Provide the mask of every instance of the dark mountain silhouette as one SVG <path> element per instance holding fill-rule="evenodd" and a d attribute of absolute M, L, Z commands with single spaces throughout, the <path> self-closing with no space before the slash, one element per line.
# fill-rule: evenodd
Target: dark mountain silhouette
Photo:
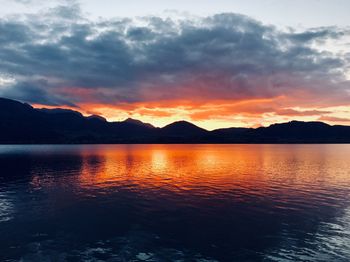
<path fill-rule="evenodd" d="M 211 137 L 219 137 L 223 139 L 230 139 L 230 138 L 239 136 L 252 129 L 248 128 L 243 128 L 237 127 L 239 128 L 232 127 L 234 128 L 225 128 L 213 130 L 211 133 Z"/>
<path fill-rule="evenodd" d="M 305 142 L 310 143 L 318 143 L 349 142 L 350 134 L 350 127 L 346 126 L 331 126 L 327 124 L 320 122 L 309 122 L 293 121 L 288 123 L 274 124 L 268 127 L 261 127 L 254 130 L 255 131 L 250 130 L 247 134 L 247 138 L 253 142 L 255 141 L 259 142 L 272 143 L 301 143 Z"/>
<path fill-rule="evenodd" d="M 104 117 L 97 115 L 90 115 L 92 116 L 88 116 L 87 119 L 94 121 L 98 121 L 107 122 L 107 121 Z"/>
<path fill-rule="evenodd" d="M 58 108 L 50 109 L 44 108 L 40 108 L 35 110 L 50 114 L 60 114 L 73 115 L 84 116 L 81 113 L 73 110 L 67 109 Z M 91 117 L 94 116 L 93 114 Z M 99 115 L 98 117 L 100 117 Z"/>
<path fill-rule="evenodd" d="M 86 117 L 76 111 L 64 109 L 36 109 L 27 104 L 4 98 L 0 98 L 0 144 L 21 143 L 25 144 L 32 143 L 350 143 L 350 127 L 337 125 L 333 126 L 320 122 L 307 122 L 295 121 L 279 124 L 274 124 L 268 127 L 252 128 L 227 128 L 208 131 L 186 121 L 178 121 L 161 128 L 157 128 L 149 124 L 130 118 L 120 122 L 109 122 L 101 116 L 94 115 Z"/>
<path fill-rule="evenodd" d="M 150 128 L 154 128 L 154 126 L 148 123 L 145 123 L 139 120 L 134 119 L 130 118 L 127 119 L 122 122 L 127 123 L 128 123 L 137 125 Z"/>
<path fill-rule="evenodd" d="M 166 126 L 161 129 L 161 133 L 163 136 L 176 137 L 193 137 L 207 135 L 208 131 L 197 126 L 189 122 L 185 121 L 177 121 Z"/>
<path fill-rule="evenodd" d="M 210 132 L 191 123 L 186 121 L 177 121 L 157 130 L 156 142 L 159 143 L 204 143 L 207 137 Z"/>

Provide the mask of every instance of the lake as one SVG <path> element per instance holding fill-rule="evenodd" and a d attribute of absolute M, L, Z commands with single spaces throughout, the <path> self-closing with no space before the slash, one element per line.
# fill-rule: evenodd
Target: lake
<path fill-rule="evenodd" d="M 36 145 L 1 145 L 0 150 L 0 261 L 223 261 L 350 261 L 350 145 Z"/>

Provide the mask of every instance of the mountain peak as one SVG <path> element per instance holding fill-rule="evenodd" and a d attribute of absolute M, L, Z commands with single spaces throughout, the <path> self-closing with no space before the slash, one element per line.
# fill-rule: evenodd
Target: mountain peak
<path fill-rule="evenodd" d="M 208 133 L 208 131 L 193 124 L 187 121 L 181 120 L 183 121 L 177 121 L 170 124 L 162 128 L 162 131 L 163 135 L 170 136 L 200 136 L 204 135 Z"/>
<path fill-rule="evenodd" d="M 107 121 L 104 117 L 97 115 L 91 115 L 87 117 L 87 119 L 92 120 L 99 120 L 104 122 L 108 122 Z"/>
<path fill-rule="evenodd" d="M 154 126 L 148 123 L 145 123 L 139 120 L 131 118 L 128 118 L 125 120 L 121 122 L 133 124 L 135 125 L 142 126 L 150 128 L 154 128 Z"/>
<path fill-rule="evenodd" d="M 181 121 L 176 121 L 164 127 L 165 128 L 176 126 L 189 127 L 193 127 L 195 128 L 205 130 L 201 128 L 190 122 L 183 120 L 179 120 Z"/>

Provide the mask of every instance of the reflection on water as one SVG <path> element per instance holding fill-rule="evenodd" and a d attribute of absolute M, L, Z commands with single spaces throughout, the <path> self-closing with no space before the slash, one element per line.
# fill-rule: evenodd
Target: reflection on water
<path fill-rule="evenodd" d="M 73 146 L 0 146 L 0 260 L 49 261 L 55 259 L 59 261 L 99 260 L 112 261 L 272 261 L 350 261 L 350 176 L 350 145 L 123 145 Z"/>

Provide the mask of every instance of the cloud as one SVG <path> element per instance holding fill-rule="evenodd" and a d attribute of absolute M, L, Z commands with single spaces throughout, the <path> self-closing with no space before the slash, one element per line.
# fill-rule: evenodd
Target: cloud
<path fill-rule="evenodd" d="M 242 15 L 229 13 L 205 17 L 166 18 L 153 16 L 92 21 L 85 17 L 77 4 L 57 6 L 35 14 L 24 15 L 19 18 L 7 17 L 0 19 L 0 75 L 10 75 L 15 81 L 9 86 L 0 90 L 0 95 L 42 105 L 62 105 L 77 106 L 81 104 L 94 103 L 114 105 L 122 104 L 153 103 L 157 102 L 162 105 L 172 101 L 191 102 L 197 105 L 203 105 L 217 101 L 228 103 L 252 99 L 270 99 L 274 101 L 274 106 L 257 106 L 256 110 L 260 112 L 280 111 L 281 115 L 311 115 L 323 112 L 312 111 L 296 112 L 284 109 L 297 106 L 325 106 L 348 105 L 350 100 L 350 84 L 345 75 L 345 69 L 349 67 L 349 60 L 342 56 L 315 49 L 313 43 L 339 38 L 348 31 L 335 27 L 310 29 L 304 32 L 285 32 Z M 283 105 L 275 105 L 280 97 L 285 97 Z"/>
<path fill-rule="evenodd" d="M 307 44 L 311 41 L 323 41 L 327 39 L 328 38 L 338 39 L 345 35 L 346 34 L 348 34 L 347 30 L 345 31 L 338 28 L 334 26 L 330 27 L 326 27 L 314 28 L 304 32 L 298 33 L 293 32 L 287 35 L 291 40 L 301 44 Z"/>
<path fill-rule="evenodd" d="M 63 4 L 68 4 L 77 3 L 77 0 L 12 0 L 12 1 L 20 4 L 29 5 L 39 5 L 45 3 Z"/>
<path fill-rule="evenodd" d="M 331 111 L 321 110 L 305 110 L 301 111 L 288 108 L 284 109 L 282 109 L 277 108 L 274 112 L 279 115 L 288 116 L 294 116 L 292 117 L 299 116 L 315 116 L 319 115 L 332 113 Z"/>
<path fill-rule="evenodd" d="M 350 118 L 335 117 L 333 116 L 323 116 L 318 119 L 318 120 L 322 121 L 343 123 L 350 123 Z"/>
<path fill-rule="evenodd" d="M 24 4 L 28 4 L 32 2 L 32 0 L 15 0 L 13 1 L 19 3 Z"/>

